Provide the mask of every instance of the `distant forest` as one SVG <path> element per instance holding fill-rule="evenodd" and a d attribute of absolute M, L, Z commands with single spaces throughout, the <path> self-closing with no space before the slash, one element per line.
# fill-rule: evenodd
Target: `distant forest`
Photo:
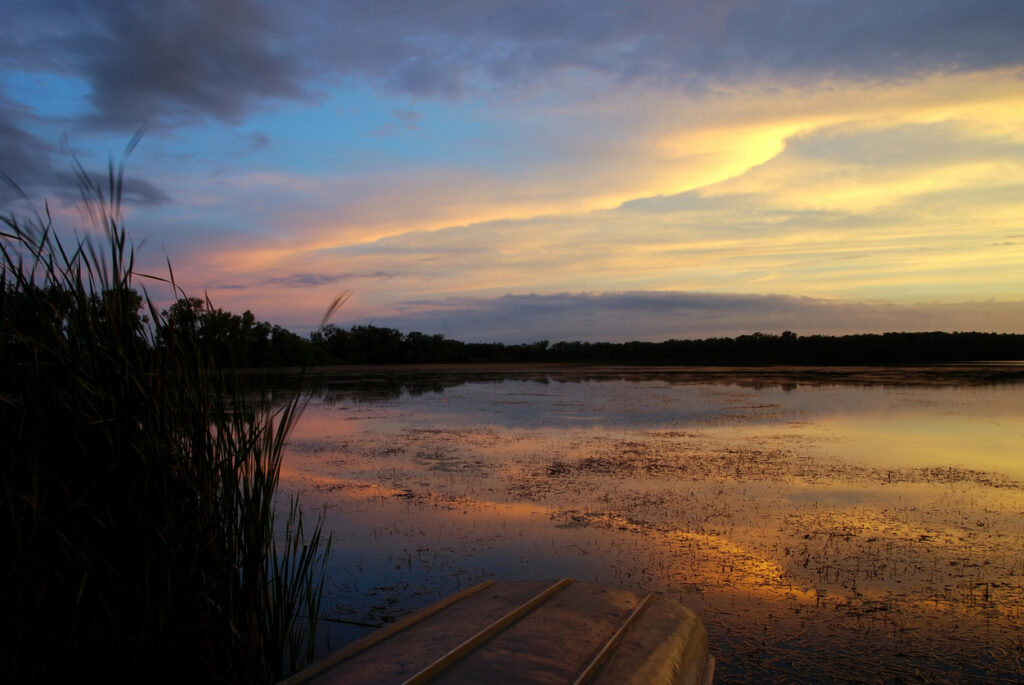
<path fill-rule="evenodd" d="M 1024 360 L 1024 335 L 970 332 L 938 332 L 863 334 L 842 336 L 753 333 L 732 338 L 614 343 L 536 341 L 528 344 L 468 343 L 435 335 L 364 325 L 346 329 L 327 324 L 304 338 L 278 325 L 257 321 L 249 310 L 238 316 L 217 308 L 198 298 L 182 298 L 165 312 L 173 325 L 191 327 L 199 338 L 212 346 L 216 363 L 240 368 L 329 365 L 384 364 L 563 363 L 659 365 L 766 364 L 819 365 L 887 365 L 979 361 Z"/>

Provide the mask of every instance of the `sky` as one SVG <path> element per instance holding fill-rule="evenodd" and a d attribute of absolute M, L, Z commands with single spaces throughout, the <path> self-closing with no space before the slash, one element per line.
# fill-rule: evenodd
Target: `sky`
<path fill-rule="evenodd" d="M 801 335 L 930 330 L 1024 332 L 1024 6 L 1019 0 L 738 0 L 381 2 L 220 0 L 108 1 L 0 0 L 8 31 L 0 46 L 0 168 L 29 198 L 0 183 L 0 209 L 24 217 L 47 202 L 61 230 L 86 232 L 73 170 L 74 159 L 101 180 L 138 130 L 145 133 L 127 161 L 124 216 L 141 271 L 166 276 L 168 260 L 185 292 L 303 333 L 314 329 L 339 291 L 351 297 L 329 321 L 340 326 L 371 324 L 471 341 L 656 340 L 793 331 Z"/>

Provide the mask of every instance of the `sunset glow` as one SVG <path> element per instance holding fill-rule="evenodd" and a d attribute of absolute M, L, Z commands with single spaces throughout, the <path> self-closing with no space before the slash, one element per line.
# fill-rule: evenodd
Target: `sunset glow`
<path fill-rule="evenodd" d="M 148 132 L 128 162 L 127 221 L 145 271 L 160 273 L 169 258 L 180 286 L 223 307 L 308 332 L 341 289 L 354 293 L 335 324 L 371 323 L 471 340 L 660 339 L 795 330 L 800 334 L 938 330 L 1024 331 L 1024 6 L 1016 2 L 731 2 L 406 4 L 245 2 L 237 3 L 93 3 L 7 3 L 12 39 L 0 48 L 0 166 L 41 208 L 44 198 L 67 229 L 79 225 L 69 151 L 99 177 L 140 125 Z M 0 201 L 9 213 L 29 207 L 5 186 Z M 772 306 L 747 307 L 751 297 L 766 297 Z"/>

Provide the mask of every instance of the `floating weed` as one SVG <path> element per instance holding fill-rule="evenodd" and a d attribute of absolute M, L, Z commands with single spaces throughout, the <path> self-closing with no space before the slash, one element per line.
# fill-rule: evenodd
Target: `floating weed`
<path fill-rule="evenodd" d="M 386 576 L 397 600 L 388 613 L 411 612 L 433 597 L 479 579 L 572 575 L 589 580 L 665 592 L 698 611 L 709 630 L 719 681 L 956 681 L 1023 677 L 1021 640 L 1024 633 L 1024 486 L 1015 477 L 977 468 L 896 464 L 883 468 L 830 458 L 827 451 L 843 439 L 836 431 L 821 431 L 806 414 L 794 419 L 779 408 L 732 391 L 726 399 L 749 414 L 772 411 L 787 428 L 740 419 L 741 432 L 702 422 L 677 429 L 611 426 L 566 430 L 471 422 L 422 430 L 412 401 L 393 407 L 409 413 L 408 424 L 378 417 L 371 404 L 359 429 L 322 453 L 294 452 L 292 466 L 315 484 L 326 462 L 351 485 L 323 492 L 341 526 L 366 525 L 393 564 L 390 568 L 336 567 L 340 586 L 355 585 L 356 579 Z M 623 382 L 609 382 L 605 392 L 622 405 Z M 377 485 L 392 494 L 378 499 L 358 483 Z M 552 390 L 551 413 L 562 399 Z M 419 594 L 419 603 L 407 601 L 406 592 Z M 315 411 L 334 412 L 327 403 Z"/>

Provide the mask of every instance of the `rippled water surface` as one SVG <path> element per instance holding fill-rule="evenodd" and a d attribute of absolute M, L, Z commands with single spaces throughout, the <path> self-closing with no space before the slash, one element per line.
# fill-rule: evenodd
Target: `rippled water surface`
<path fill-rule="evenodd" d="M 556 579 L 564 576 L 667 594 L 698 612 L 708 629 L 719 681 L 775 680 L 1012 681 L 1024 678 L 1024 389 L 1021 366 L 980 368 L 886 369 L 667 369 L 563 368 L 364 370 L 323 375 L 290 443 L 282 475 L 283 490 L 300 493 L 306 510 L 325 504 L 334 543 L 323 611 L 331 649 L 480 580 Z"/>

